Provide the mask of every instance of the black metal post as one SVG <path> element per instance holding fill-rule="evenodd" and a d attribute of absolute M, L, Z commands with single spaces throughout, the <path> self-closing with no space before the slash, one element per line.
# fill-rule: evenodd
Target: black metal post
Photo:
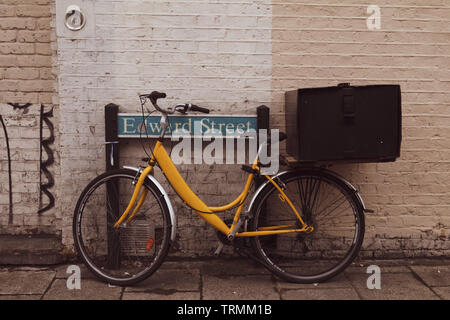
<path fill-rule="evenodd" d="M 267 106 L 263 105 L 257 107 L 257 125 L 258 133 L 260 129 L 264 129 L 267 130 L 267 134 L 269 137 L 270 132 L 269 131 L 270 127 L 269 118 L 270 114 L 270 110 Z M 266 213 L 265 212 L 267 208 L 266 207 L 266 203 L 264 203 L 261 209 L 261 219 L 260 223 L 262 223 L 262 225 L 266 225 L 267 221 L 268 218 Z M 265 180 L 264 176 L 256 176 L 255 183 L 255 188 L 259 187 Z M 258 136 L 258 147 L 259 145 L 259 133 Z"/>
<path fill-rule="evenodd" d="M 263 105 L 257 107 L 257 130 L 263 129 L 267 130 L 267 134 L 269 135 L 270 121 L 269 123 L 270 110 L 267 106 Z M 264 181 L 264 177 L 257 176 L 255 180 L 256 187 L 258 187 Z M 259 135 L 257 131 L 258 142 L 257 144 L 259 147 Z"/>
<path fill-rule="evenodd" d="M 107 183 L 107 192 L 106 196 L 107 206 L 107 243 L 108 249 L 107 264 L 109 268 L 118 269 L 120 265 L 120 243 L 119 234 L 113 226 L 119 217 L 120 214 L 119 209 L 120 200 L 119 195 L 119 185 L 117 181 Z M 118 106 L 114 104 L 108 104 L 105 108 L 105 139 L 106 161 L 106 171 L 117 169 L 119 169 L 119 154 L 118 131 Z"/>

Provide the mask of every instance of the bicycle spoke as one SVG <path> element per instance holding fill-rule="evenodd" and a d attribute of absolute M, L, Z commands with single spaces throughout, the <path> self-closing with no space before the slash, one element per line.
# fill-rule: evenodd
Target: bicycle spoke
<path fill-rule="evenodd" d="M 261 258 L 270 260 L 269 266 L 273 264 L 285 271 L 281 272 L 275 267 L 270 269 L 280 276 L 301 281 L 305 279 L 312 279 L 326 273 L 330 270 L 335 270 L 341 261 L 347 261 L 352 256 L 351 252 L 357 248 L 354 246 L 357 224 L 355 212 L 358 208 L 352 204 L 351 191 L 347 191 L 331 180 L 323 179 L 321 175 L 313 173 L 297 177 L 293 174 L 291 179 L 283 182 L 286 186 L 284 190 L 285 194 L 299 211 L 306 224 L 310 225 L 315 229 L 311 232 L 296 232 L 272 235 L 267 237 L 261 236 L 256 238 L 257 248 L 261 248 L 262 252 Z M 285 225 L 296 224 L 297 218 L 288 212 L 292 209 L 283 202 L 280 206 L 277 191 L 273 191 L 264 201 L 266 210 L 258 214 L 264 215 L 261 219 L 265 221 L 264 225 Z"/>
<path fill-rule="evenodd" d="M 326 215 L 321 217 L 323 218 L 330 214 L 332 212 L 337 208 L 343 203 L 347 200 L 345 199 L 347 198 L 343 197 L 336 200 L 324 209 L 318 213 L 317 212 L 316 217 L 320 217 L 320 215 L 324 212 L 330 207 L 333 205 L 337 204 L 334 208 L 333 210 L 329 211 L 331 212 Z"/>
<path fill-rule="evenodd" d="M 313 202 L 310 207 L 311 207 L 311 210 L 313 210 L 315 206 L 317 198 L 317 196 L 319 192 L 321 184 L 321 180 L 320 179 L 317 183 L 317 187 L 315 188 L 314 193 Z"/>
<path fill-rule="evenodd" d="M 139 208 L 130 223 L 122 223 L 117 229 L 113 226 L 127 205 L 134 188 L 133 182 L 136 174 L 132 174 L 120 175 L 101 180 L 95 185 L 88 189 L 79 213 L 80 218 L 74 221 L 79 221 L 80 234 L 75 233 L 75 237 L 80 244 L 81 256 L 97 267 L 94 271 L 109 282 L 114 281 L 135 281 L 140 276 L 153 273 L 158 266 L 155 261 L 162 261 L 168 249 L 170 229 L 168 228 L 167 213 L 163 210 L 159 199 L 153 191 L 148 192 L 145 200 Z M 149 236 L 155 238 L 154 231 L 160 229 L 158 240 L 153 242 L 147 250 Z"/>

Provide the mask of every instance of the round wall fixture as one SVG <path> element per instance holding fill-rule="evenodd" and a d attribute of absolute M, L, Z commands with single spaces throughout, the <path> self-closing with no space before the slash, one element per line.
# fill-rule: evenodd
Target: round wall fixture
<path fill-rule="evenodd" d="M 65 20 L 65 24 L 68 29 L 73 31 L 77 31 L 81 30 L 84 26 L 86 22 L 86 19 L 84 14 L 81 10 L 79 6 L 75 5 L 71 5 L 66 9 Z"/>

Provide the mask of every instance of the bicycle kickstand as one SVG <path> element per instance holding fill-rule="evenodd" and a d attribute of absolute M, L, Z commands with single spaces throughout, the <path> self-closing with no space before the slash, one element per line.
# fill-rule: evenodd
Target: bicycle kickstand
<path fill-rule="evenodd" d="M 214 254 L 215 257 L 219 257 L 219 256 L 221 253 L 224 247 L 224 244 L 223 243 L 219 241 L 219 245 L 215 251 Z"/>

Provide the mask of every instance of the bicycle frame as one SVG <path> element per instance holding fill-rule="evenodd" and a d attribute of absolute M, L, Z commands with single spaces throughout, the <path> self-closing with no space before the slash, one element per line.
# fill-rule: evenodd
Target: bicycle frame
<path fill-rule="evenodd" d="M 137 182 L 131 199 L 125 211 L 113 227 L 118 228 L 127 217 L 127 223 L 131 221 L 145 200 L 147 193 L 145 188 L 138 200 L 139 195 L 144 181 L 148 174 L 150 174 L 155 164 L 157 163 L 169 182 L 180 197 L 187 205 L 194 209 L 201 218 L 218 230 L 227 235 L 232 235 L 238 237 L 247 237 L 260 236 L 296 232 L 309 232 L 313 231 L 313 227 L 306 225 L 303 221 L 298 211 L 280 186 L 269 176 L 265 176 L 277 189 L 280 193 L 280 201 L 286 201 L 293 212 L 297 217 L 302 226 L 301 228 L 295 228 L 295 225 L 289 225 L 271 226 L 260 228 L 256 231 L 237 232 L 242 211 L 254 177 L 253 173 L 249 174 L 243 190 L 235 200 L 228 204 L 220 207 L 208 206 L 191 190 L 177 169 L 164 147 L 161 139 L 156 142 L 153 153 L 148 166 L 141 173 Z M 234 207 L 238 205 L 237 209 L 235 213 L 232 225 L 229 228 L 222 219 L 214 213 L 227 210 Z M 252 169 L 258 170 L 258 158 L 256 158 L 252 165 Z M 128 217 L 131 210 L 137 204 L 130 216 Z"/>

